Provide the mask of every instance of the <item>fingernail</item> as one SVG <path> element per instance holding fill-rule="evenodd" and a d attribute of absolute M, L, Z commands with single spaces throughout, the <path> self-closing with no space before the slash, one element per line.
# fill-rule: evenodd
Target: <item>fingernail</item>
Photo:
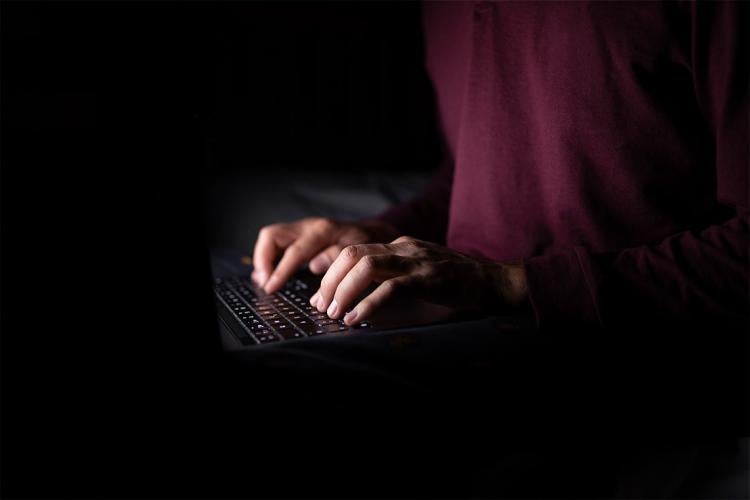
<path fill-rule="evenodd" d="M 320 297 L 320 293 L 318 292 L 316 292 L 310 299 L 310 304 L 314 307 L 315 307 Z"/>
<path fill-rule="evenodd" d="M 271 293 L 271 291 L 275 285 L 278 281 L 278 277 L 274 275 L 272 275 L 268 280 L 263 287 L 266 292 L 267 293 Z"/>
<path fill-rule="evenodd" d="M 334 298 L 329 307 L 327 310 L 327 314 L 330 318 L 334 318 L 336 314 L 338 309 L 338 305 L 336 299 Z"/>
<path fill-rule="evenodd" d="M 256 278 L 257 276 L 257 282 L 260 286 L 264 285 L 267 278 L 267 274 L 265 272 L 261 271 L 257 271 Z"/>
<path fill-rule="evenodd" d="M 350 325 L 356 322 L 357 315 L 357 311 L 356 310 L 352 310 L 352 311 L 347 312 L 345 316 L 344 317 L 344 322 L 348 325 Z"/>
<path fill-rule="evenodd" d="M 321 295 L 318 299 L 318 300 L 315 306 L 320 313 L 325 312 L 327 304 L 325 299 Z"/>

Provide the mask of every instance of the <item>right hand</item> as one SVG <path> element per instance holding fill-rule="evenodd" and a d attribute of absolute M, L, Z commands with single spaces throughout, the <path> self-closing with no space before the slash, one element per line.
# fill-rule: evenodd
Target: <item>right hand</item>
<path fill-rule="evenodd" d="M 343 248 L 349 245 L 390 241 L 398 237 L 396 229 L 386 223 L 373 220 L 356 223 L 346 223 L 324 218 L 307 218 L 295 222 L 274 224 L 263 227 L 260 231 L 254 248 L 253 259 L 254 270 L 251 278 L 268 293 L 273 293 L 279 290 L 301 265 L 308 261 L 310 270 L 317 275 L 325 272 L 337 257 Z M 280 260 L 276 266 L 273 265 L 280 256 Z"/>

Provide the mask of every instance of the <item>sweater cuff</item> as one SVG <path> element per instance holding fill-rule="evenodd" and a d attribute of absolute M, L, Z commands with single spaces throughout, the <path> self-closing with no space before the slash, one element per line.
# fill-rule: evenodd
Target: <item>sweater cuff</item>
<path fill-rule="evenodd" d="M 601 326 L 601 322 L 594 297 L 594 291 L 591 287 L 591 270 L 584 250 L 578 248 L 565 252 L 532 257 L 524 261 L 529 297 L 539 327 L 545 327 L 562 325 Z"/>

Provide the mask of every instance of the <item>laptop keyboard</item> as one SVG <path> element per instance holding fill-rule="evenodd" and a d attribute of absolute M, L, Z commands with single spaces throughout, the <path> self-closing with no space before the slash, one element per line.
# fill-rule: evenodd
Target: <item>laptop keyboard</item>
<path fill-rule="evenodd" d="M 267 294 L 248 278 L 240 277 L 217 279 L 214 287 L 216 295 L 221 305 L 228 311 L 240 327 L 231 329 L 243 345 L 261 344 L 348 331 L 370 327 L 369 322 L 361 322 L 351 327 L 345 325 L 343 321 L 330 319 L 325 313 L 321 313 L 309 304 L 308 286 L 300 280 L 291 280 L 276 294 Z"/>

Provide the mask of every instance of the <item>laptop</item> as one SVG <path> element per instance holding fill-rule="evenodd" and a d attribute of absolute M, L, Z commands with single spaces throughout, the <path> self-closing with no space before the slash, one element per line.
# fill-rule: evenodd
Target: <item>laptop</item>
<path fill-rule="evenodd" d="M 496 327 L 518 327 L 531 326 L 529 318 L 507 317 L 482 317 L 457 314 L 452 309 L 418 300 L 402 300 L 375 313 L 372 318 L 349 326 L 342 321 L 329 318 L 325 312 L 320 312 L 309 303 L 310 298 L 318 289 L 322 276 L 315 275 L 306 269 L 299 270 L 277 293 L 267 294 L 250 279 L 252 267 L 241 263 L 241 254 L 227 250 L 211 251 L 214 297 L 223 349 L 231 351 L 277 345 L 288 342 L 307 342 L 321 338 L 359 336 L 376 336 L 382 333 L 416 329 L 423 330 L 431 326 L 465 324 L 484 322 L 490 319 Z"/>

